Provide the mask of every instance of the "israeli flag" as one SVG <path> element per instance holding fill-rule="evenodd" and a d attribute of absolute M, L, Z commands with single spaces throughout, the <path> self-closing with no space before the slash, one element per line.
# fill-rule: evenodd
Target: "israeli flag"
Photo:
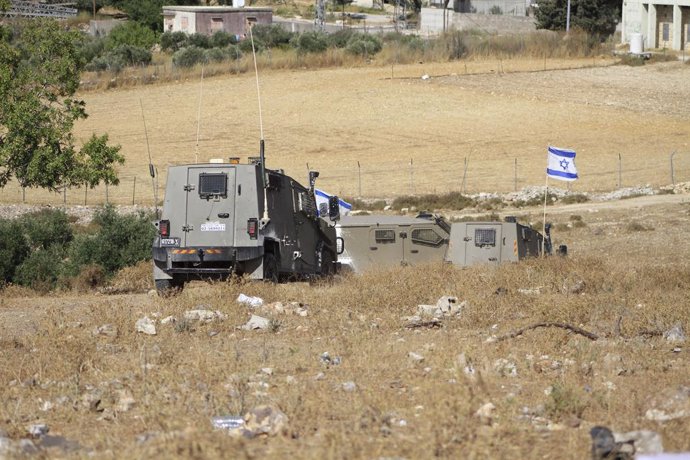
<path fill-rule="evenodd" d="M 317 208 L 317 215 L 322 216 L 328 216 L 328 203 L 329 199 L 332 195 L 316 188 L 314 191 Z M 352 205 L 349 203 L 339 198 L 340 212 L 341 217 L 348 215 L 352 209 Z"/>
<path fill-rule="evenodd" d="M 575 164 L 575 159 L 576 153 L 574 150 L 564 149 L 548 146 L 547 177 L 565 181 L 573 181 L 579 178 Z"/>

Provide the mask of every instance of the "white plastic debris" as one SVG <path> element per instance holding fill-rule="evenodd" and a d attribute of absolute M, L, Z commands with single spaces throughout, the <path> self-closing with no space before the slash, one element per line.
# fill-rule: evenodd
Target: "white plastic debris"
<path fill-rule="evenodd" d="M 237 302 L 242 304 L 246 304 L 253 308 L 255 308 L 259 307 L 263 305 L 263 299 L 262 299 L 258 297 L 250 296 L 244 295 L 246 294 L 240 293 L 237 299 Z"/>

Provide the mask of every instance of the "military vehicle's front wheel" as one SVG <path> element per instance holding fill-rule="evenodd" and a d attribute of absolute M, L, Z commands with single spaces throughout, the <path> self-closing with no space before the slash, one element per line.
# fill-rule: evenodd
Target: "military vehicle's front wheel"
<path fill-rule="evenodd" d="M 161 297 L 168 297 L 176 295 L 183 290 L 184 283 L 178 280 L 172 279 L 161 279 L 159 280 L 155 280 L 155 285 L 157 293 Z"/>
<path fill-rule="evenodd" d="M 273 253 L 265 253 L 263 261 L 263 280 L 269 282 L 278 283 L 279 279 L 278 266 L 277 259 Z"/>
<path fill-rule="evenodd" d="M 335 273 L 334 258 L 331 252 L 326 250 L 322 250 L 321 257 L 321 276 L 324 278 L 331 278 Z"/>

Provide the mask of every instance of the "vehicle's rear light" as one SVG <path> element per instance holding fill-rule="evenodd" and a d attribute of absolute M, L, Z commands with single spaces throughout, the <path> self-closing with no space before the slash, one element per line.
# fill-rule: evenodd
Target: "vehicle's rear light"
<path fill-rule="evenodd" d="M 257 239 L 258 233 L 258 219 L 254 218 L 252 218 L 248 220 L 247 227 L 247 232 L 249 235 L 251 239 Z"/>
<path fill-rule="evenodd" d="M 162 237 L 166 238 L 170 236 L 170 221 L 168 220 L 163 220 L 159 221 L 159 232 Z"/>

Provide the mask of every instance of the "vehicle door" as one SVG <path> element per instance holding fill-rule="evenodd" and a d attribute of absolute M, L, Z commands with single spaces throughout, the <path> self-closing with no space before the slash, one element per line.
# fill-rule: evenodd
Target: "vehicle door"
<path fill-rule="evenodd" d="M 447 248 L 447 240 L 439 230 L 431 226 L 427 226 L 411 228 L 408 234 L 408 238 L 404 239 L 404 258 L 405 262 L 412 265 L 435 261 L 442 261 Z"/>
<path fill-rule="evenodd" d="M 234 166 L 226 165 L 220 165 L 216 167 L 200 166 L 189 166 L 187 173 L 187 182 L 184 187 L 186 194 L 185 206 L 184 245 L 196 247 L 232 246 L 233 242 L 235 211 L 235 194 L 236 170 Z"/>
<path fill-rule="evenodd" d="M 465 245 L 465 265 L 470 265 L 480 263 L 498 264 L 501 260 L 501 250 L 502 226 L 500 223 L 492 224 L 470 224 L 468 223 L 466 227 L 466 234 L 464 239 Z"/>
<path fill-rule="evenodd" d="M 403 251 L 403 241 L 406 236 L 406 228 L 401 229 L 395 226 L 377 226 L 370 229 L 369 236 L 368 258 L 371 265 L 378 266 L 393 266 L 401 264 L 404 258 Z"/>

